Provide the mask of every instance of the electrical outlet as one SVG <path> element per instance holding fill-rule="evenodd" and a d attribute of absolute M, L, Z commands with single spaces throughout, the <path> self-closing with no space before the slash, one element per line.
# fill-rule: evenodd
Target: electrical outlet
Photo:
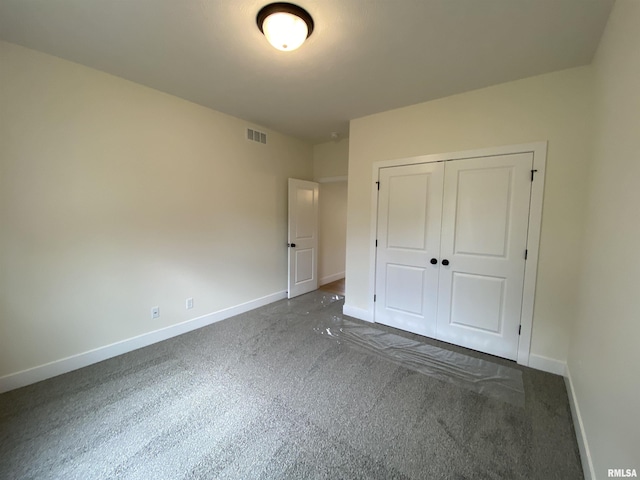
<path fill-rule="evenodd" d="M 151 315 L 152 319 L 158 318 L 160 315 L 160 313 L 159 306 L 156 306 L 151 309 Z"/>
<path fill-rule="evenodd" d="M 186 309 L 192 309 L 193 307 L 193 298 L 187 298 L 186 301 Z"/>

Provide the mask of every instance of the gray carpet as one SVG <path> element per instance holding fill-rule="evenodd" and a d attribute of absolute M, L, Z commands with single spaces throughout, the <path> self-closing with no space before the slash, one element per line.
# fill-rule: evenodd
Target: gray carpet
<path fill-rule="evenodd" d="M 0 478 L 5 479 L 367 479 L 583 479 L 563 378 L 492 357 L 375 325 L 374 328 L 521 371 L 524 405 L 513 404 L 403 366 L 384 357 L 319 334 L 326 325 L 340 321 L 343 301 L 318 291 L 290 301 L 281 301 L 208 327 L 32 386 L 0 395 Z"/>

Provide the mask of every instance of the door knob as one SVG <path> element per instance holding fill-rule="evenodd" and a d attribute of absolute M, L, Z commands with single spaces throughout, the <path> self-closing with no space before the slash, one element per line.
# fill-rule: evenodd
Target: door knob
<path fill-rule="evenodd" d="M 288 245 L 287 243 L 288 247 L 292 247 L 295 248 L 296 246 L 296 244 L 294 243 L 288 243 Z"/>
<path fill-rule="evenodd" d="M 439 261 L 435 258 L 432 258 L 430 261 L 430 262 L 432 265 L 436 265 L 438 262 Z"/>
<path fill-rule="evenodd" d="M 449 265 L 449 261 L 447 259 L 443 259 L 442 261 L 442 265 L 446 265 L 445 266 Z"/>

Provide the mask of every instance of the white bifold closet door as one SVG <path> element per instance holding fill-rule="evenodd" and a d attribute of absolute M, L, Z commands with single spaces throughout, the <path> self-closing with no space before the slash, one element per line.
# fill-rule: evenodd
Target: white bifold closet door
<path fill-rule="evenodd" d="M 385 168 L 381 169 L 378 215 L 375 321 L 391 326 L 510 359 L 516 359 L 522 302 L 533 154 L 527 153 Z"/>

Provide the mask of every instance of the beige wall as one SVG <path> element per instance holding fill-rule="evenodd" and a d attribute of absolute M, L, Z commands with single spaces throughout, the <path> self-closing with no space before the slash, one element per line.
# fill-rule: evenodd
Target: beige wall
<path fill-rule="evenodd" d="M 332 178 L 344 176 L 348 175 L 349 139 L 345 138 L 338 141 L 333 141 L 320 144 L 314 145 L 313 149 L 314 167 L 314 179 L 319 180 L 326 178 Z"/>
<path fill-rule="evenodd" d="M 328 179 L 333 180 L 328 183 L 321 183 L 319 191 L 319 269 L 318 275 L 321 285 L 344 277 L 345 267 L 346 242 L 347 198 L 347 183 L 349 142 L 348 138 L 335 142 L 327 142 L 313 146 L 314 168 L 314 179 L 322 181 Z M 342 177 L 346 179 L 343 181 L 334 181 Z"/>
<path fill-rule="evenodd" d="M 640 3 L 636 0 L 618 0 L 611 15 L 593 65 L 595 76 L 595 154 L 590 176 L 582 276 L 578 316 L 572 332 L 568 366 L 595 469 L 596 478 L 605 479 L 609 468 L 635 468 L 640 475 L 640 416 L 637 409 L 640 404 L 640 292 L 638 287 L 640 275 L 640 189 L 637 184 L 640 177 L 640 56 L 637 51 L 640 44 Z"/>
<path fill-rule="evenodd" d="M 313 179 L 312 146 L 271 131 L 266 146 L 245 141 L 247 122 L 76 64 L 4 42 L 0 44 L 0 309 L 0 377 L 138 335 L 287 289 L 287 177 Z M 151 321 L 150 308 L 159 304 L 161 317 Z M 185 298 L 194 297 L 195 309 L 185 310 Z"/>
<path fill-rule="evenodd" d="M 467 150 L 548 140 L 548 152 L 539 266 L 531 348 L 533 354 L 562 362 L 566 360 L 571 324 L 576 315 L 577 286 L 582 240 L 586 176 L 586 169 L 591 153 L 590 145 L 592 108 L 591 101 L 592 76 L 588 66 L 525 79 L 353 120 L 350 127 L 349 179 L 346 277 L 347 281 L 346 302 L 348 307 L 366 309 L 370 307 L 369 286 L 371 269 L 369 257 L 373 242 L 371 238 L 371 194 L 373 186 L 372 165 L 377 161 L 411 156 Z"/>

